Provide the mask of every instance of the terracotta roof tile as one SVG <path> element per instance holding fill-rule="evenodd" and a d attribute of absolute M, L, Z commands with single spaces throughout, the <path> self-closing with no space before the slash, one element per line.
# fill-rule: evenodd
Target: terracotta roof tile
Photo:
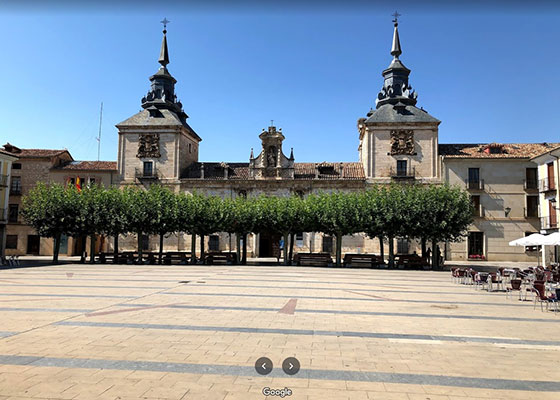
<path fill-rule="evenodd" d="M 299 180 L 308 180 L 315 179 L 317 169 L 318 171 L 318 179 L 323 180 L 335 180 L 339 179 L 350 180 L 365 180 L 365 176 L 362 163 L 356 162 L 343 162 L 345 163 L 294 163 L 294 179 Z M 244 180 L 249 179 L 249 163 L 227 163 L 228 169 L 228 180 Z M 213 162 L 204 162 L 204 180 L 224 180 L 225 178 L 223 163 Z M 194 163 L 184 171 L 182 178 L 187 179 L 200 179 L 201 175 L 201 163 Z M 342 179 L 340 175 L 340 165 L 342 164 Z"/>
<path fill-rule="evenodd" d="M 439 154 L 447 158 L 484 158 L 517 159 L 529 159 L 543 153 L 551 150 L 560 145 L 559 143 L 504 143 L 502 144 L 496 143 L 484 144 L 439 144 Z"/>
<path fill-rule="evenodd" d="M 67 170 L 102 171 L 117 171 L 117 163 L 113 161 L 74 161 L 56 168 L 54 169 Z"/>

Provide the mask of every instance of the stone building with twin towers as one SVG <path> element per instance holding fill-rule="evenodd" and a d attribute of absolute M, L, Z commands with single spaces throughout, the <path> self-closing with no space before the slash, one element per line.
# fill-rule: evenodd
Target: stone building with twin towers
<path fill-rule="evenodd" d="M 176 80 L 167 69 L 170 61 L 167 40 L 167 32 L 164 28 L 158 70 L 150 78 L 150 87 L 145 97 L 141 99 L 141 111 L 118 124 L 118 159 L 112 168 L 110 181 L 119 185 L 148 185 L 156 182 L 169 187 L 176 192 L 197 192 L 229 198 L 264 195 L 284 196 L 336 191 L 361 191 L 378 184 L 403 183 L 440 184 L 445 182 L 462 187 L 470 193 L 475 209 L 474 222 L 465 241 L 440 245 L 447 260 L 537 261 L 536 249 L 508 246 L 509 241 L 540 230 L 539 194 L 540 188 L 536 165 L 531 159 L 559 147 L 557 143 L 524 143 L 442 144 L 439 140 L 439 120 L 418 105 L 418 98 L 409 81 L 410 71 L 401 60 L 402 51 L 399 36 L 398 23 L 395 19 L 390 64 L 382 73 L 383 81 L 373 107 L 357 121 L 358 160 L 349 162 L 297 162 L 293 150 L 283 148 L 285 135 L 296 134 L 272 125 L 260 132 L 261 148 L 256 151 L 251 150 L 247 162 L 211 162 L 199 160 L 199 148 L 205 133 L 195 131 L 189 124 L 187 115 L 175 92 Z M 320 233 L 299 232 L 296 237 L 295 251 L 335 252 L 334 238 Z M 251 257 L 275 257 L 279 239 L 275 233 L 249 234 L 247 246 Z M 380 253 L 379 242 L 360 234 L 342 238 L 342 252 Z M 236 250 L 236 240 L 225 233 L 218 233 L 207 238 L 206 248 L 213 250 Z M 191 240 L 189 235 L 179 234 L 165 238 L 165 250 L 190 250 Z M 419 244 L 406 238 L 397 238 L 394 243 L 397 254 L 419 252 Z M 157 250 L 159 243 L 157 238 L 146 237 L 143 242 L 146 250 Z M 130 236 L 121 241 L 124 247 L 134 248 L 138 243 L 136 238 Z"/>
<path fill-rule="evenodd" d="M 395 19 L 390 64 L 382 73 L 383 83 L 373 108 L 358 120 L 359 160 L 352 162 L 296 162 L 293 149 L 283 149 L 284 133 L 281 128 L 270 126 L 260 133 L 261 147 L 256 153 L 252 148 L 247 162 L 201 162 L 198 153 L 202 138 L 187 122 L 187 116 L 175 92 L 175 79 L 168 70 L 169 58 L 166 29 L 163 36 L 158 71 L 149 78 L 151 83 L 148 93 L 142 100 L 142 111 L 118 124 L 119 141 L 117 167 L 121 185 L 146 184 L 157 181 L 179 192 L 197 192 L 224 197 L 253 196 L 264 194 L 277 196 L 302 195 L 324 191 L 362 191 L 371 185 L 395 182 L 416 182 L 426 184 L 440 184 L 444 182 L 461 186 L 470 192 L 476 209 L 475 221 L 465 242 L 441 245 L 447 259 L 460 260 L 479 257 L 490 260 L 536 260 L 536 252 L 508 246 L 508 242 L 526 234 L 539 231 L 536 165 L 529 159 L 558 145 L 545 143 L 519 144 L 440 144 L 438 132 L 440 121 L 417 104 L 417 95 L 409 81 L 410 71 L 399 58 L 402 54 L 397 23 Z M 334 238 L 317 233 L 302 232 L 296 236 L 296 251 L 335 251 Z M 280 238 L 272 233 L 261 233 L 248 236 L 248 251 L 255 257 L 273 257 L 275 244 Z M 359 234 L 342 238 L 343 252 L 379 252 L 379 242 Z M 226 234 L 216 234 L 208 238 L 208 248 L 222 250 L 235 249 L 235 242 Z M 189 250 L 191 241 L 187 235 L 170 236 L 165 243 L 166 248 Z M 405 238 L 397 238 L 395 248 L 400 254 L 418 250 L 418 244 Z M 151 249 L 157 248 L 157 238 L 146 244 Z"/>

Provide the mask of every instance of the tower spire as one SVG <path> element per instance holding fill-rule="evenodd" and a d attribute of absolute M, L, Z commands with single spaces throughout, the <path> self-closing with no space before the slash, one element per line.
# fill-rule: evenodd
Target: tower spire
<path fill-rule="evenodd" d="M 166 34 L 167 33 L 166 26 L 170 21 L 165 18 L 160 22 L 164 25 L 163 34 L 163 36 L 160 54 L 158 62 L 162 65 L 163 69 L 164 68 L 169 64 L 169 58 Z"/>
<path fill-rule="evenodd" d="M 394 18 L 392 22 L 394 23 L 394 30 L 391 54 L 396 60 L 402 53 L 398 30 L 398 17 L 401 15 L 396 12 L 393 14 Z"/>
<path fill-rule="evenodd" d="M 399 57 L 402 53 L 398 29 L 398 17 L 401 15 L 395 12 L 393 21 L 394 29 L 391 53 L 393 59 L 389 67 L 382 72 L 384 79 L 384 84 L 376 99 L 376 109 L 386 104 L 391 104 L 399 110 L 403 110 L 408 105 L 414 106 L 417 101 L 417 95 L 409 84 L 409 75 L 411 71 L 403 65 Z"/>

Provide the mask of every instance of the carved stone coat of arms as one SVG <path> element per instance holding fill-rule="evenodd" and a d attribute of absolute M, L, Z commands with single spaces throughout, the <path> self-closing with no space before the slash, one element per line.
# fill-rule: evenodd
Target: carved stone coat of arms
<path fill-rule="evenodd" d="M 391 155 L 414 155 L 414 143 L 413 130 L 392 130 L 390 134 L 391 134 Z"/>
<path fill-rule="evenodd" d="M 159 135 L 154 133 L 146 133 L 140 135 L 139 139 L 139 143 L 137 155 L 138 158 L 158 158 L 162 155 L 160 154 L 159 139 Z"/>

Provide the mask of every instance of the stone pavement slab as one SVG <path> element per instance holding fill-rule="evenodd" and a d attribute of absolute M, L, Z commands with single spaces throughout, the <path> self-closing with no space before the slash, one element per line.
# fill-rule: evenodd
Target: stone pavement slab
<path fill-rule="evenodd" d="M 560 354 L 560 315 L 533 309 L 532 303 L 506 299 L 504 293 L 489 293 L 452 282 L 449 272 L 290 267 L 226 266 L 149 266 L 68 264 L 63 266 L 0 270 L 0 398 L 52 399 L 278 399 L 263 394 L 263 387 L 292 390 L 291 399 L 430 399 L 560 399 L 560 370 L 556 367 Z M 283 373 L 281 364 L 288 356 L 299 359 L 302 369 L 293 377 Z M 256 374 L 255 361 L 265 355 L 275 364 L 270 376 Z"/>

